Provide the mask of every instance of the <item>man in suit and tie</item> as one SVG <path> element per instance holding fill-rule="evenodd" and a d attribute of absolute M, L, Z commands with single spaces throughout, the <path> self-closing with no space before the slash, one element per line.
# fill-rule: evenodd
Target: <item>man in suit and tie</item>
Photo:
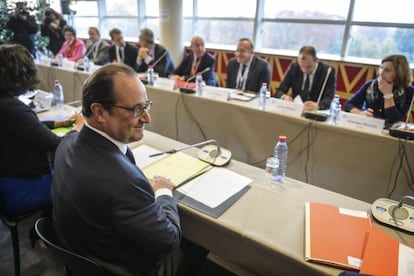
<path fill-rule="evenodd" d="M 194 36 L 191 41 L 191 45 L 192 53 L 185 56 L 179 65 L 176 69 L 174 73 L 176 75 L 175 79 L 186 80 L 191 77 L 192 78 L 191 82 L 195 82 L 195 75 L 199 72 L 201 72 L 207 68 L 209 68 L 209 70 L 203 73 L 202 77 L 206 84 L 212 86 L 217 86 L 216 78 L 214 73 L 215 65 L 215 57 L 206 51 L 205 47 L 205 43 L 203 38 L 199 36 Z"/>
<path fill-rule="evenodd" d="M 244 91 L 250 91 L 256 93 L 260 91 L 262 83 L 266 83 L 269 87 L 270 79 L 270 67 L 267 61 L 253 54 L 254 46 L 250 39 L 246 38 L 241 38 L 238 43 L 234 58 L 229 61 L 227 68 L 227 74 L 226 87 L 238 89 Z"/>
<path fill-rule="evenodd" d="M 140 45 L 138 57 L 136 61 L 137 64 L 136 69 L 137 72 L 146 72 L 149 66 L 153 66 L 154 72 L 158 73 L 160 77 L 168 77 L 169 75 L 174 73 L 175 67 L 174 63 L 170 54 L 168 50 L 163 46 L 155 42 L 154 37 L 154 33 L 149 28 L 145 28 L 140 31 L 139 40 L 138 44 Z"/>
<path fill-rule="evenodd" d="M 110 47 L 108 51 L 109 57 L 109 62 L 123 63 L 131 67 L 131 68 L 135 68 L 138 54 L 138 48 L 125 42 L 122 33 L 120 29 L 114 28 L 109 33 L 112 41 L 112 45 Z"/>
<path fill-rule="evenodd" d="M 93 73 L 84 84 L 82 90 L 82 111 L 86 121 L 85 125 L 79 133 L 70 133 L 64 138 L 56 151 L 54 180 L 52 186 L 53 216 L 56 229 L 62 241 L 70 248 L 84 255 L 91 257 L 108 270 L 117 275 L 156 275 L 159 270 L 167 271 L 174 275 L 181 261 L 179 246 L 182 234 L 177 206 L 172 196 L 173 182 L 161 176 L 148 180 L 135 164 L 134 157 L 126 144 L 139 140 L 143 137 L 145 125 L 152 121 L 149 112 L 152 102 L 148 100 L 145 88 L 132 68 L 119 63 L 112 63 L 103 66 Z"/>
<path fill-rule="evenodd" d="M 295 97 L 300 96 L 304 104 L 304 111 L 312 111 L 320 109 L 328 109 L 336 91 L 336 74 L 334 68 L 318 60 L 316 53 L 316 49 L 312 46 L 303 46 L 299 51 L 299 55 L 296 63 L 292 63 L 289 68 L 284 79 L 275 93 L 275 97 L 288 101 L 292 101 Z M 327 81 L 323 91 L 321 90 L 326 77 Z M 318 105 L 318 98 L 320 93 L 322 94 Z M 289 87 L 292 89 L 292 93 L 288 94 Z M 329 71 L 328 68 L 332 68 Z"/>
<path fill-rule="evenodd" d="M 107 51 L 109 47 L 109 45 L 106 41 L 101 39 L 100 32 L 98 28 L 94 27 L 90 27 L 88 31 L 89 37 L 89 39 L 86 46 L 87 47 L 85 56 L 88 57 L 89 61 L 93 62 L 94 64 L 101 65 L 105 64 L 109 62 L 109 59 Z"/>

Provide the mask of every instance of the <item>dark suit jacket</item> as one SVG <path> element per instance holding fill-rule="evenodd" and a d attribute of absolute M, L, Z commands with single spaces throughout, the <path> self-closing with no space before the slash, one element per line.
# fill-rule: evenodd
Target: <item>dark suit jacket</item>
<path fill-rule="evenodd" d="M 286 94 L 291 87 L 292 89 L 292 99 L 299 95 L 301 96 L 303 102 L 310 100 L 316 102 L 319 96 L 328 68 L 331 67 L 332 70 L 330 74 L 321 99 L 319 103 L 320 109 L 329 109 L 332 100 L 335 94 L 336 90 L 336 72 L 334 68 L 328 65 L 320 62 L 316 71 L 312 84 L 309 95 L 303 95 L 302 90 L 302 86 L 304 74 L 300 69 L 296 62 L 291 64 L 285 77 L 276 92 L 275 97 L 279 98 Z"/>
<path fill-rule="evenodd" d="M 31 108 L 24 104 L 15 97 L 9 96 L 0 96 L 0 167 L 0 177 L 9 176 L 7 177 L 24 176 L 36 176 L 50 173 L 50 167 L 48 157 L 48 152 L 54 152 L 59 143 L 61 138 L 55 135 L 46 125 L 41 122 Z"/>
<path fill-rule="evenodd" d="M 155 44 L 154 47 L 154 56 L 151 62 L 147 65 L 144 61 L 140 66 L 136 65 L 136 70 L 138 73 L 142 72 L 146 72 L 148 68 L 148 66 L 153 64 L 163 55 L 166 50 L 167 54 L 154 66 L 154 72 L 158 73 L 160 77 L 168 77 L 169 75 L 174 73 L 175 67 L 174 63 L 170 54 L 167 49 L 163 46 L 159 44 Z"/>
<path fill-rule="evenodd" d="M 269 88 L 270 78 L 270 66 L 266 60 L 255 55 L 254 55 L 250 66 L 247 78 L 245 85 L 245 91 L 251 91 L 257 93 L 259 92 L 261 87 L 262 83 L 266 83 Z M 237 88 L 237 76 L 239 69 L 240 65 L 235 58 L 234 58 L 229 61 L 227 68 L 227 73 L 226 88 Z"/>
<path fill-rule="evenodd" d="M 201 58 L 201 60 L 197 70 L 198 73 L 209 67 L 210 70 L 202 74 L 203 79 L 207 85 L 213 86 L 217 86 L 216 78 L 214 73 L 215 65 L 215 60 L 214 56 L 206 52 Z M 185 56 L 179 66 L 175 70 L 174 74 L 185 77 L 185 80 L 192 76 L 191 72 L 194 58 L 194 54 L 190 54 Z M 191 81 L 192 82 L 196 81 L 194 77 Z"/>
<path fill-rule="evenodd" d="M 92 41 L 88 41 L 86 49 L 86 54 L 90 61 L 94 62 L 94 64 L 101 65 L 103 65 L 109 62 L 110 62 L 108 54 L 109 45 L 106 41 L 102 40 L 101 40 L 98 46 L 97 56 L 94 60 L 93 55 L 93 48 L 92 50 L 93 43 L 90 42 Z"/>
<path fill-rule="evenodd" d="M 53 216 L 57 231 L 69 247 L 88 256 L 92 257 L 108 269 L 112 271 L 126 271 L 134 275 L 151 268 L 158 262 L 162 253 L 166 253 L 179 244 L 181 236 L 180 222 L 176 203 L 172 197 L 165 195 L 159 197 L 155 200 L 153 191 L 147 179 L 139 168 L 133 163 L 111 142 L 85 125 L 79 133 L 70 133 L 62 141 L 56 151 L 54 181 L 52 185 Z"/>
<path fill-rule="evenodd" d="M 125 53 L 124 59 L 124 63 L 132 68 L 135 68 L 138 54 L 138 48 L 134 46 L 127 43 L 126 44 L 124 50 L 124 55 Z M 117 61 L 116 56 L 116 47 L 115 45 L 111 45 L 108 51 L 109 58 L 109 62 Z"/>

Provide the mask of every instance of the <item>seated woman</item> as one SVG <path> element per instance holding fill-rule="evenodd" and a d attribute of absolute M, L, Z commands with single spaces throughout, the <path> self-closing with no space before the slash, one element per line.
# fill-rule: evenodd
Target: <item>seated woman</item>
<path fill-rule="evenodd" d="M 403 120 L 409 109 L 413 97 L 414 89 L 411 85 L 412 77 L 408 61 L 404 55 L 389 55 L 382 59 L 377 78 L 366 83 L 346 102 L 344 110 L 351 113 L 360 114 L 377 118 L 385 119 L 386 125 L 390 125 L 396 122 Z"/>
<path fill-rule="evenodd" d="M 75 29 L 69 26 L 65 26 L 63 30 L 63 36 L 64 34 L 65 41 L 62 46 L 57 55 L 62 54 L 64 58 L 67 58 L 68 60 L 77 62 L 80 59 L 85 55 L 86 49 L 85 43 L 81 40 L 76 38 L 76 33 Z"/>
<path fill-rule="evenodd" d="M 6 215 L 17 215 L 36 208 L 47 206 L 50 202 L 50 189 L 52 178 L 51 162 L 50 158 L 62 138 L 55 135 L 45 124 L 41 122 L 31 108 L 19 100 L 18 96 L 34 88 L 38 81 L 36 68 L 30 52 L 24 47 L 20 45 L 0 45 L 0 153 L 0 207 Z M 49 126 L 68 126 L 73 124 L 74 118 L 65 121 L 49 122 Z M 80 129 L 84 120 L 79 116 L 76 120 L 75 129 Z"/>

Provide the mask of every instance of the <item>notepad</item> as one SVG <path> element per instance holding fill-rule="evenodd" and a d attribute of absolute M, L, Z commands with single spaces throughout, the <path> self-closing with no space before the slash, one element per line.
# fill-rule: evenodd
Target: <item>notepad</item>
<path fill-rule="evenodd" d="M 197 176 L 211 169 L 212 167 L 211 165 L 205 162 L 186 154 L 181 152 L 176 152 L 178 153 L 171 154 L 143 168 L 142 170 L 147 178 L 152 179 L 155 175 L 164 177 L 168 178 L 173 182 L 176 187 L 183 184 Z"/>
<path fill-rule="evenodd" d="M 345 269 L 353 269 L 358 270 L 361 265 L 364 251 L 371 227 L 371 222 L 366 211 L 360 211 L 348 209 L 326 204 L 313 202 L 307 202 L 305 207 L 306 211 L 306 227 L 305 231 L 306 235 L 305 254 L 305 260 L 325 264 Z"/>

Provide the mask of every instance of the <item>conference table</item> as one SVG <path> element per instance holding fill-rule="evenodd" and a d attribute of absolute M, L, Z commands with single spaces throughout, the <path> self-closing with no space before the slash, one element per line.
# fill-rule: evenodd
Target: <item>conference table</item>
<path fill-rule="evenodd" d="M 368 211 L 372 205 L 365 202 L 302 182 L 288 177 L 281 183 L 276 183 L 269 180 L 270 176 L 265 170 L 233 159 L 225 168 L 252 179 L 251 188 L 243 195 L 218 218 L 213 218 L 183 204 L 179 204 L 179 208 L 183 235 L 190 240 L 208 249 L 215 260 L 238 275 L 337 275 L 341 270 L 328 266 L 305 261 L 305 202 L 320 202 L 354 210 Z M 133 149 L 144 144 L 159 150 L 164 151 L 185 146 L 183 143 L 150 131 L 145 131 L 143 140 L 129 145 Z M 382 229 L 395 238 L 410 246 L 414 246 L 414 236 L 403 233 L 377 224 Z M 54 110 L 39 114 L 40 119 L 48 119 L 60 114 L 63 110 Z M 190 147 L 183 152 L 196 157 L 199 149 Z M 65 107 L 65 112 L 70 113 L 70 107 Z"/>
<path fill-rule="evenodd" d="M 395 138 L 385 134 L 374 134 L 351 128 L 335 126 L 283 113 L 257 110 L 257 100 L 245 102 L 235 100 L 225 101 L 182 93 L 177 90 L 159 88 L 147 86 L 148 96 L 154 103 L 150 112 L 152 120 L 147 129 L 165 136 L 191 145 L 207 139 L 214 139 L 224 148 L 231 150 L 234 159 L 252 165 L 263 168 L 266 158 L 273 154 L 274 146 L 279 135 L 286 135 L 289 147 L 289 160 L 286 176 L 370 203 L 381 197 L 388 197 L 398 200 L 405 195 L 413 194 L 414 188 L 413 171 L 411 166 L 414 162 L 414 142 Z M 66 102 L 81 100 L 81 85 L 89 73 L 48 66 L 38 65 L 41 89 L 51 91 L 53 79 L 59 79 L 63 85 Z"/>

